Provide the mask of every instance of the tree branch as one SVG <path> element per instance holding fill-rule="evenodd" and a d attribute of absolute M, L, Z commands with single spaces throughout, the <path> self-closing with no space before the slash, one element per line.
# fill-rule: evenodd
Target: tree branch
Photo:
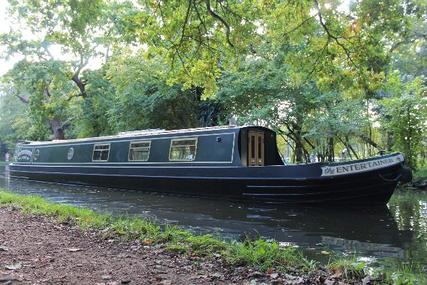
<path fill-rule="evenodd" d="M 221 22 L 224 25 L 226 29 L 226 35 L 227 41 L 230 46 L 234 48 L 234 46 L 230 39 L 230 35 L 231 31 L 230 27 L 226 21 L 221 17 L 217 14 L 211 9 L 210 0 L 206 0 L 207 9 L 210 15 Z"/>
<path fill-rule="evenodd" d="M 176 56 L 178 56 L 179 50 L 181 47 L 184 41 L 185 35 L 185 31 L 189 17 L 191 9 L 192 4 L 192 0 L 189 0 L 189 2 L 185 17 L 181 33 L 181 36 L 178 44 L 177 45 L 173 44 L 172 47 L 174 51 L 173 50 L 172 63 L 172 69 L 174 68 L 174 64 Z"/>
<path fill-rule="evenodd" d="M 314 0 L 316 8 L 316 9 L 318 12 L 317 14 L 319 18 L 319 21 L 321 25 L 327 34 L 328 38 L 332 38 L 344 51 L 348 60 L 356 67 L 358 66 L 356 64 L 351 57 L 349 50 L 340 42 L 338 37 L 332 34 L 324 21 L 320 8 L 320 6 L 318 0 Z"/>
<path fill-rule="evenodd" d="M 81 80 L 80 75 L 81 70 L 87 65 L 88 61 L 88 59 L 84 59 L 84 57 L 82 53 L 80 56 L 80 62 L 77 68 L 71 78 L 72 81 L 76 84 L 80 91 L 80 96 L 85 97 L 87 96 L 85 88 L 86 83 Z"/>
<path fill-rule="evenodd" d="M 16 97 L 22 102 L 26 104 L 30 103 L 29 102 L 29 99 L 22 96 L 18 94 L 16 94 Z"/>
<path fill-rule="evenodd" d="M 189 0 L 189 2 L 185 17 L 182 30 L 181 36 L 180 43 L 179 45 L 181 46 L 185 35 L 185 31 L 186 27 L 189 17 L 191 9 L 192 4 L 192 0 Z"/>
<path fill-rule="evenodd" d="M 317 15 L 314 15 L 306 19 L 296 26 L 290 30 L 285 32 L 283 35 L 284 36 L 288 35 L 288 34 L 292 33 L 301 27 L 306 23 L 315 17 Z"/>
<path fill-rule="evenodd" d="M 382 150 L 382 148 L 370 138 L 367 136 L 362 134 L 360 137 L 363 141 L 374 147 L 379 150 Z"/>
<path fill-rule="evenodd" d="M 208 31 L 208 30 L 203 19 L 202 18 L 200 13 L 197 7 L 196 3 L 193 2 L 193 6 L 200 21 L 202 26 L 203 26 L 205 33 L 209 32 Z"/>
<path fill-rule="evenodd" d="M 307 78 L 309 78 L 314 72 L 315 71 L 318 64 L 323 55 L 329 44 L 330 40 L 329 38 L 328 38 L 319 55 L 316 59 L 313 65 L 313 69 L 307 74 Z"/>

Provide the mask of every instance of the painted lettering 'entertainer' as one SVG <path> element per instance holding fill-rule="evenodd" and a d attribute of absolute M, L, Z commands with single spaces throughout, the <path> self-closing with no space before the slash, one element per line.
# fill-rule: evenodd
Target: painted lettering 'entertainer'
<path fill-rule="evenodd" d="M 403 156 L 401 155 L 394 156 L 385 158 L 381 158 L 373 160 L 361 162 L 356 163 L 322 167 L 322 176 L 342 175 L 355 173 L 378 169 L 387 166 L 393 165 L 399 163 L 403 162 Z"/>

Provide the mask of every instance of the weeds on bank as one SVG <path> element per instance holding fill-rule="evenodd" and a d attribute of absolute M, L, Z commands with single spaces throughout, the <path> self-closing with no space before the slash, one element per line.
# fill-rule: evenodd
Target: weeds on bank
<path fill-rule="evenodd" d="M 300 251 L 292 247 L 281 247 L 278 242 L 259 239 L 258 240 L 241 242 L 232 242 L 227 249 L 228 251 L 227 257 L 229 262 L 233 264 L 240 265 L 249 264 L 257 266 L 264 271 L 270 268 L 279 268 L 286 271 L 287 268 L 297 269 L 303 271 L 307 271 L 315 269 L 316 263 L 305 258 Z"/>
<path fill-rule="evenodd" d="M 425 166 L 419 169 L 414 172 L 414 177 L 417 178 L 427 178 L 427 165 L 423 165 Z"/>
<path fill-rule="evenodd" d="M 420 266 L 398 262 L 391 260 L 385 259 L 381 264 L 381 268 L 378 273 L 373 272 L 372 275 L 378 275 L 382 278 L 383 282 L 382 284 L 407 285 L 422 285 L 427 284 L 427 275 L 425 271 Z"/>
<path fill-rule="evenodd" d="M 427 284 L 427 278 L 425 272 L 419 267 L 406 264 L 402 262 L 390 259 L 385 259 L 375 262 L 375 264 L 367 264 L 366 262 L 360 261 L 355 257 L 351 258 L 336 258 L 328 263 L 327 268 L 336 276 L 340 276 L 345 280 L 351 282 L 361 280 L 367 276 L 370 276 L 370 284 L 377 285 L 423 285 Z"/>
<path fill-rule="evenodd" d="M 366 263 L 364 262 L 357 261 L 356 258 L 339 258 L 331 261 L 327 266 L 335 275 L 340 275 L 346 280 L 359 280 L 365 277 Z"/>

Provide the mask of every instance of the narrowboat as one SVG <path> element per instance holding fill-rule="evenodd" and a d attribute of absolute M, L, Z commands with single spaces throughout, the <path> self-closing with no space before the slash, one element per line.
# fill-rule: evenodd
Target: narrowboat
<path fill-rule="evenodd" d="M 334 203 L 368 205 L 386 204 L 399 182 L 406 179 L 403 156 L 398 153 L 342 163 L 316 163 L 292 165 L 285 165 L 278 152 L 275 132 L 267 128 L 258 126 L 224 126 L 176 130 L 165 130 L 155 129 L 142 131 L 124 132 L 117 135 L 81 139 L 59 140 L 43 142 L 22 142 L 17 144 L 14 162 L 10 164 L 10 176 L 20 178 L 65 183 L 71 183 L 189 195 L 205 196 L 270 203 L 294 203 L 317 204 Z"/>

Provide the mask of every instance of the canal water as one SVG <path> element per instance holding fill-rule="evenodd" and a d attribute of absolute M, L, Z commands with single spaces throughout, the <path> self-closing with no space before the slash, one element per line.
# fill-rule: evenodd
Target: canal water
<path fill-rule="evenodd" d="M 136 191 L 38 182 L 9 178 L 7 170 L 3 166 L 0 171 L 0 187 L 21 194 L 32 194 L 41 196 L 54 202 L 86 207 L 102 212 L 136 215 L 154 219 L 162 223 L 175 224 L 199 233 L 211 233 L 229 239 L 239 239 L 250 237 L 274 238 L 284 244 L 303 248 L 310 256 L 319 260 L 328 260 L 329 250 L 351 256 L 362 256 L 370 260 L 381 258 L 412 263 L 427 268 L 427 192 L 398 190 L 388 205 L 380 208 L 317 207 L 263 206 L 234 202 L 201 198 L 173 196 L 158 194 L 149 194 Z"/>

